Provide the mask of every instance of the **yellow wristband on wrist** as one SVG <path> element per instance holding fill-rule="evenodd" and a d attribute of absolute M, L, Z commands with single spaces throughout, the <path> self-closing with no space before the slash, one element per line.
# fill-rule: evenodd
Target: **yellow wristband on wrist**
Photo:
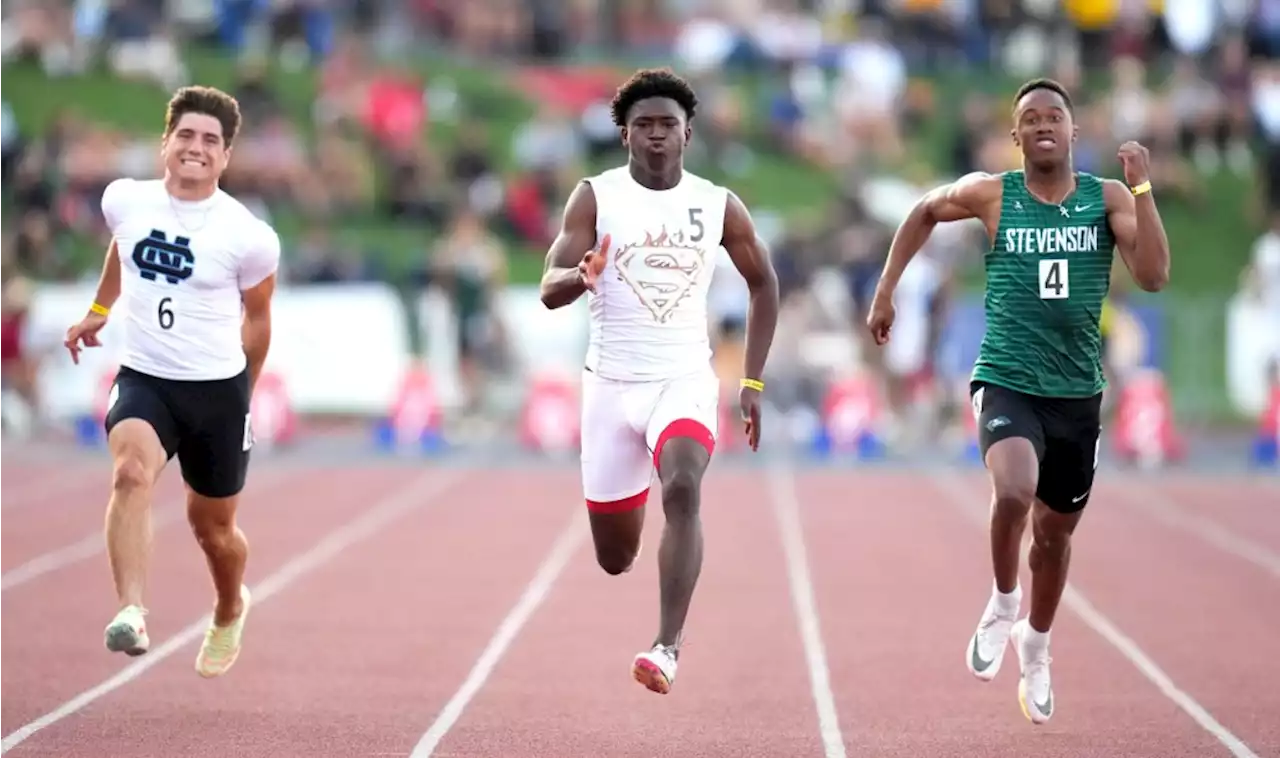
<path fill-rule="evenodd" d="M 110 309 L 103 306 L 96 302 L 93 302 L 89 308 L 90 312 L 100 315 L 105 316 L 109 315 Z"/>
<path fill-rule="evenodd" d="M 1131 192 L 1135 197 L 1150 192 L 1152 189 L 1152 185 L 1149 180 L 1131 188 Z"/>
<path fill-rule="evenodd" d="M 764 382 L 755 379 L 743 378 L 741 381 L 741 387 L 748 388 L 762 392 L 764 389 Z"/>

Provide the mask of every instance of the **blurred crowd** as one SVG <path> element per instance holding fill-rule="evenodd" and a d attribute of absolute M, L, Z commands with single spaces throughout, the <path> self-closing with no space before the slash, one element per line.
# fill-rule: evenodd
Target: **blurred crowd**
<path fill-rule="evenodd" d="M 941 326 L 958 269 L 978 262 L 984 240 L 963 225 L 939 235 L 901 289 L 899 346 L 885 354 L 867 350 L 860 324 L 894 227 L 921 191 L 967 171 L 1015 168 L 1020 160 L 1008 137 L 1008 98 L 973 94 L 960 102 L 964 122 L 943 165 L 914 156 L 911 143 L 950 101 L 915 74 L 994 68 L 1021 77 L 1049 74 L 1075 89 L 1087 80 L 1099 94 L 1077 102 L 1076 165 L 1086 171 L 1109 171 L 1118 142 L 1136 137 L 1151 148 L 1156 182 L 1194 202 L 1207 171 L 1258 172 L 1264 179 L 1266 206 L 1280 211 L 1280 0 L 597 0 L 15 0 L 4 5 L 3 59 L 35 61 L 50 78 L 106 68 L 118 76 L 172 88 L 191 78 L 182 51 L 195 46 L 220 49 L 240 60 L 235 87 L 246 121 L 224 186 L 266 217 L 287 212 L 303 222 L 283 265 L 288 283 L 385 279 L 378 252 L 334 232 L 341 226 L 370 216 L 433 232 L 410 282 L 447 290 L 458 314 L 460 351 L 473 388 L 510 365 L 493 302 L 516 250 L 543 250 L 554 233 L 563 201 L 592 159 L 620 155 L 606 104 L 617 81 L 551 83 L 582 88 L 578 96 L 546 101 L 505 145 L 446 82 L 429 80 L 402 63 L 414 51 L 456 54 L 474 62 L 566 62 L 583 51 L 666 60 L 693 80 L 704 103 L 690 165 L 733 182 L 766 153 L 830 172 L 841 189 L 818 215 L 785 221 L 760 208 L 758 221 L 774 247 L 785 295 L 783 334 L 772 367 L 798 407 L 817 407 L 821 369 L 865 361 L 883 380 L 896 416 L 946 405 L 917 402 L 930 390 Z M 97 275 L 65 252 L 70 235 L 102 237 L 98 202 L 104 186 L 115 177 L 153 175 L 157 167 L 156 134 L 120 133 L 69 103 L 41 134 L 18 129 L 20 103 L 3 102 L 4 270 L 6 292 L 15 278 L 64 279 Z M 713 298 L 719 359 L 730 373 L 740 353 L 746 295 L 724 260 Z M 269 64 L 314 72 L 318 92 L 307 123 L 295 119 L 265 73 Z M 1242 275 L 1247 289 L 1280 301 L 1279 224 L 1259 242 L 1255 263 Z M 5 298 L 5 387 L 27 387 L 14 333 L 22 314 Z M 752 100 L 728 80 L 742 71 L 765 83 L 765 97 Z"/>

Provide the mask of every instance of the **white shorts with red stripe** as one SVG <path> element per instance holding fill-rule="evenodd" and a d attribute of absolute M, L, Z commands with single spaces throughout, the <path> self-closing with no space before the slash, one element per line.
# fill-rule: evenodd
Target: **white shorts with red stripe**
<path fill-rule="evenodd" d="M 711 452 L 714 448 L 717 431 L 720 382 L 708 366 L 708 370 L 669 380 L 646 382 L 607 380 L 590 371 L 584 371 L 582 387 L 581 462 L 584 495 L 589 507 L 595 510 L 623 510 L 644 504 L 635 500 L 647 492 L 663 446 L 670 437 L 692 437 Z"/>

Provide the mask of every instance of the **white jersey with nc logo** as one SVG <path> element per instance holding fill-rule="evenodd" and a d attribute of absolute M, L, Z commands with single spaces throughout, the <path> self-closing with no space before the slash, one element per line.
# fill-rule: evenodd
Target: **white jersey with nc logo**
<path fill-rule="evenodd" d="M 591 322 L 586 367 L 602 378 L 627 381 L 648 381 L 670 379 L 709 369 L 711 356 L 708 315 L 708 294 L 722 240 L 728 190 L 686 171 L 677 186 L 662 191 L 645 188 L 632 178 L 626 165 L 589 178 L 596 200 L 596 240 L 610 239 L 607 261 L 594 293 L 587 293 Z"/>
<path fill-rule="evenodd" d="M 247 366 L 241 335 L 242 308 L 241 292 L 259 284 L 277 270 L 281 247 L 276 232 L 237 200 L 219 189 L 208 199 L 189 203 L 170 196 L 161 180 L 118 179 L 107 186 L 102 199 L 102 212 L 116 242 L 121 266 L 121 293 L 111 316 L 121 321 L 123 345 L 122 365 L 154 377 L 176 380 L 218 380 L 236 376 Z"/>

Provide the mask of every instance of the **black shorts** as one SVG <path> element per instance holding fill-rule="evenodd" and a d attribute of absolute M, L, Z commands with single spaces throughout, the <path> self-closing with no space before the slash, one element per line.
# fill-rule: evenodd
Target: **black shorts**
<path fill-rule="evenodd" d="M 984 382 L 971 382 L 971 398 L 978 421 L 979 446 L 984 460 L 988 449 L 996 442 L 1011 437 L 1025 438 L 1032 443 L 1040 463 L 1036 497 L 1058 513 L 1074 513 L 1084 508 L 1089 500 L 1098 461 L 1101 427 L 1101 394 L 1086 398 L 1050 398 L 1034 396 Z"/>
<path fill-rule="evenodd" d="M 177 455 L 184 480 L 196 493 L 206 497 L 218 498 L 234 496 L 242 490 L 245 482 L 252 444 L 252 433 L 249 420 L 250 386 L 247 368 L 236 376 L 222 380 L 184 381 L 159 378 L 121 366 L 111 391 L 112 398 L 104 421 L 108 436 L 115 425 L 126 419 L 135 418 L 146 421 L 155 431 L 169 459 Z"/>

